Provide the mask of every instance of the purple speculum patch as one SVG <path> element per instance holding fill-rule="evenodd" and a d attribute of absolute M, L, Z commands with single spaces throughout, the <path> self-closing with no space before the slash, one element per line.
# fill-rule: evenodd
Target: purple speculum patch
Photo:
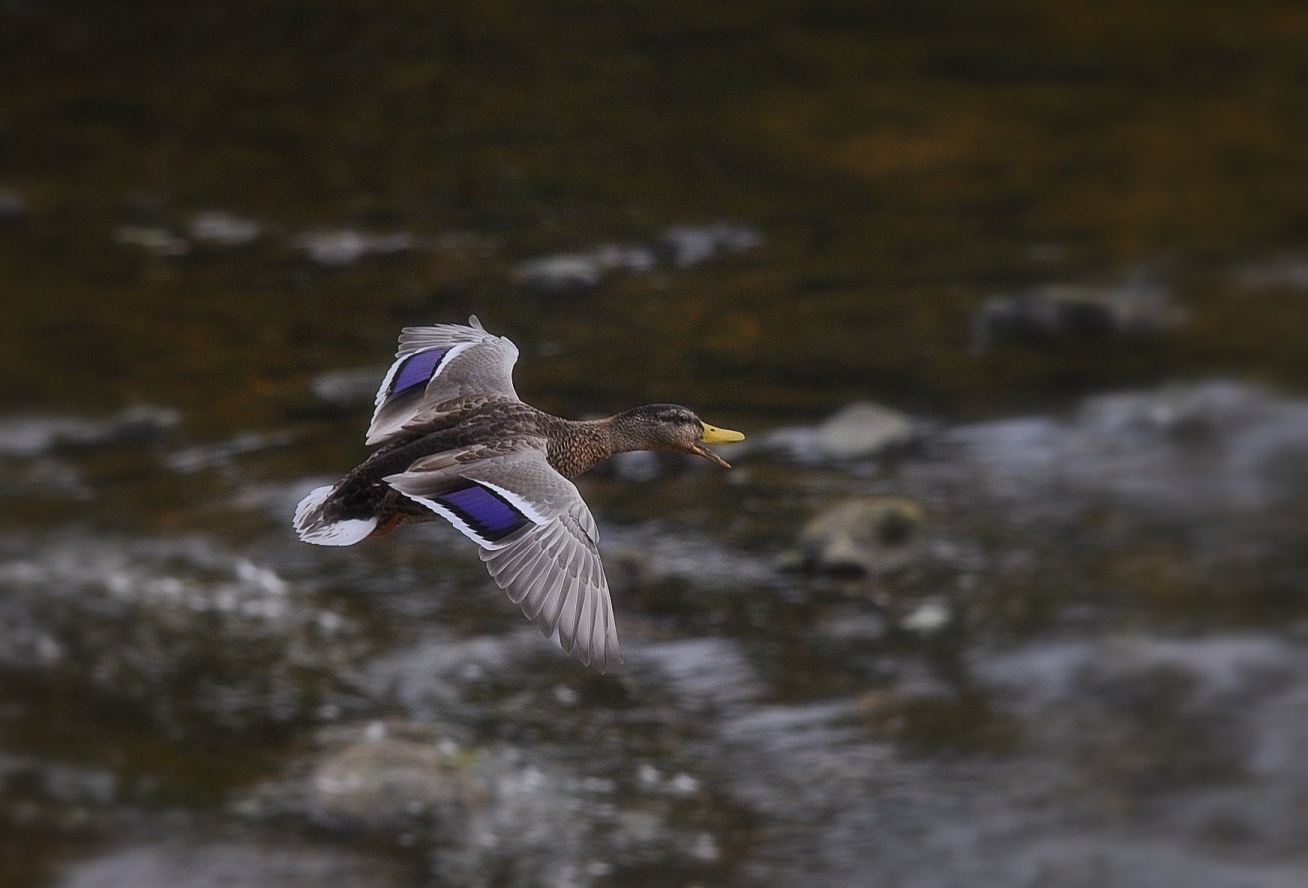
<path fill-rule="evenodd" d="M 437 367 L 450 349 L 430 349 L 411 356 L 405 360 L 393 378 L 389 393 L 393 395 L 406 391 L 417 386 L 424 386 L 429 382 Z"/>
<path fill-rule="evenodd" d="M 435 499 L 459 516 L 478 535 L 491 542 L 498 541 L 528 523 L 526 517 L 497 493 L 474 482 L 468 482 L 467 486 L 443 494 Z"/>

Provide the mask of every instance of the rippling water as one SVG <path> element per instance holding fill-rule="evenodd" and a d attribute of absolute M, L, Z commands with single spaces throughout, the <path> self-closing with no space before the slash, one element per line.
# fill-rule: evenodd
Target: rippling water
<path fill-rule="evenodd" d="M 986 4 L 482 5 L 454 11 L 424 3 L 100 7 L 0 2 L 0 470 L 0 879 L 5 886 L 704 886 L 1292 886 L 1308 879 L 1308 580 L 1308 348 L 1306 15 L 1296 3 Z M 602 531 L 627 665 L 602 677 L 560 654 L 496 592 L 463 538 L 429 525 L 339 552 L 299 544 L 288 527 L 298 497 L 358 462 L 373 392 L 402 325 L 460 321 L 471 311 L 522 347 L 516 387 L 532 403 L 575 417 L 672 399 L 747 434 L 728 473 L 678 459 L 629 454 L 582 481 Z"/>

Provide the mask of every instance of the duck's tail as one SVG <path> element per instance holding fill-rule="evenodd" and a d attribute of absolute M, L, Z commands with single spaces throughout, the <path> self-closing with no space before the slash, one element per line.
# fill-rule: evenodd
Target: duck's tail
<path fill-rule="evenodd" d="M 294 527 L 301 540 L 314 544 L 328 546 L 348 546 L 359 542 L 370 535 L 378 525 L 378 517 L 360 518 L 344 518 L 339 508 L 333 508 L 332 495 L 336 490 L 336 486 L 324 486 L 315 489 L 300 501 L 294 516 Z"/>

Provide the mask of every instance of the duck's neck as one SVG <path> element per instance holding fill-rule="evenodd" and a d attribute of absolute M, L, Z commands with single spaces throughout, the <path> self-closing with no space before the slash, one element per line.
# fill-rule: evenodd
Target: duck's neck
<path fill-rule="evenodd" d="M 567 478 L 577 477 L 617 453 L 656 449 L 650 442 L 647 428 L 633 415 L 633 410 L 602 419 L 587 421 L 574 421 L 553 417 L 563 425 L 552 438 L 548 449 L 548 459 L 552 466 Z"/>
<path fill-rule="evenodd" d="M 547 457 L 551 465 L 565 477 L 571 479 L 583 474 L 615 453 L 629 448 L 619 447 L 613 431 L 613 417 L 604 419 L 588 421 L 558 420 L 563 424 L 558 433 L 550 439 Z"/>

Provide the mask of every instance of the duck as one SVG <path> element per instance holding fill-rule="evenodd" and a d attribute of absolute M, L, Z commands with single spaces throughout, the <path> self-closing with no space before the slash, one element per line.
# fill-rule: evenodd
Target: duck
<path fill-rule="evenodd" d="M 391 533 L 404 524 L 443 519 L 475 544 L 493 581 L 545 635 L 584 664 L 605 672 L 610 664 L 623 662 L 608 584 L 599 551 L 599 529 L 573 480 L 617 453 L 641 450 L 673 451 L 695 455 L 729 470 L 730 464 L 704 445 L 744 440 L 743 433 L 711 426 L 688 408 L 675 404 L 648 404 L 598 420 L 578 421 L 552 415 L 520 400 L 511 378 L 520 351 L 509 338 L 489 333 L 474 314 L 466 325 L 446 324 L 403 328 L 395 358 L 380 383 L 364 445 L 377 448 L 337 483 L 312 490 L 299 503 L 292 522 L 300 540 L 321 546 L 349 546 Z"/>

